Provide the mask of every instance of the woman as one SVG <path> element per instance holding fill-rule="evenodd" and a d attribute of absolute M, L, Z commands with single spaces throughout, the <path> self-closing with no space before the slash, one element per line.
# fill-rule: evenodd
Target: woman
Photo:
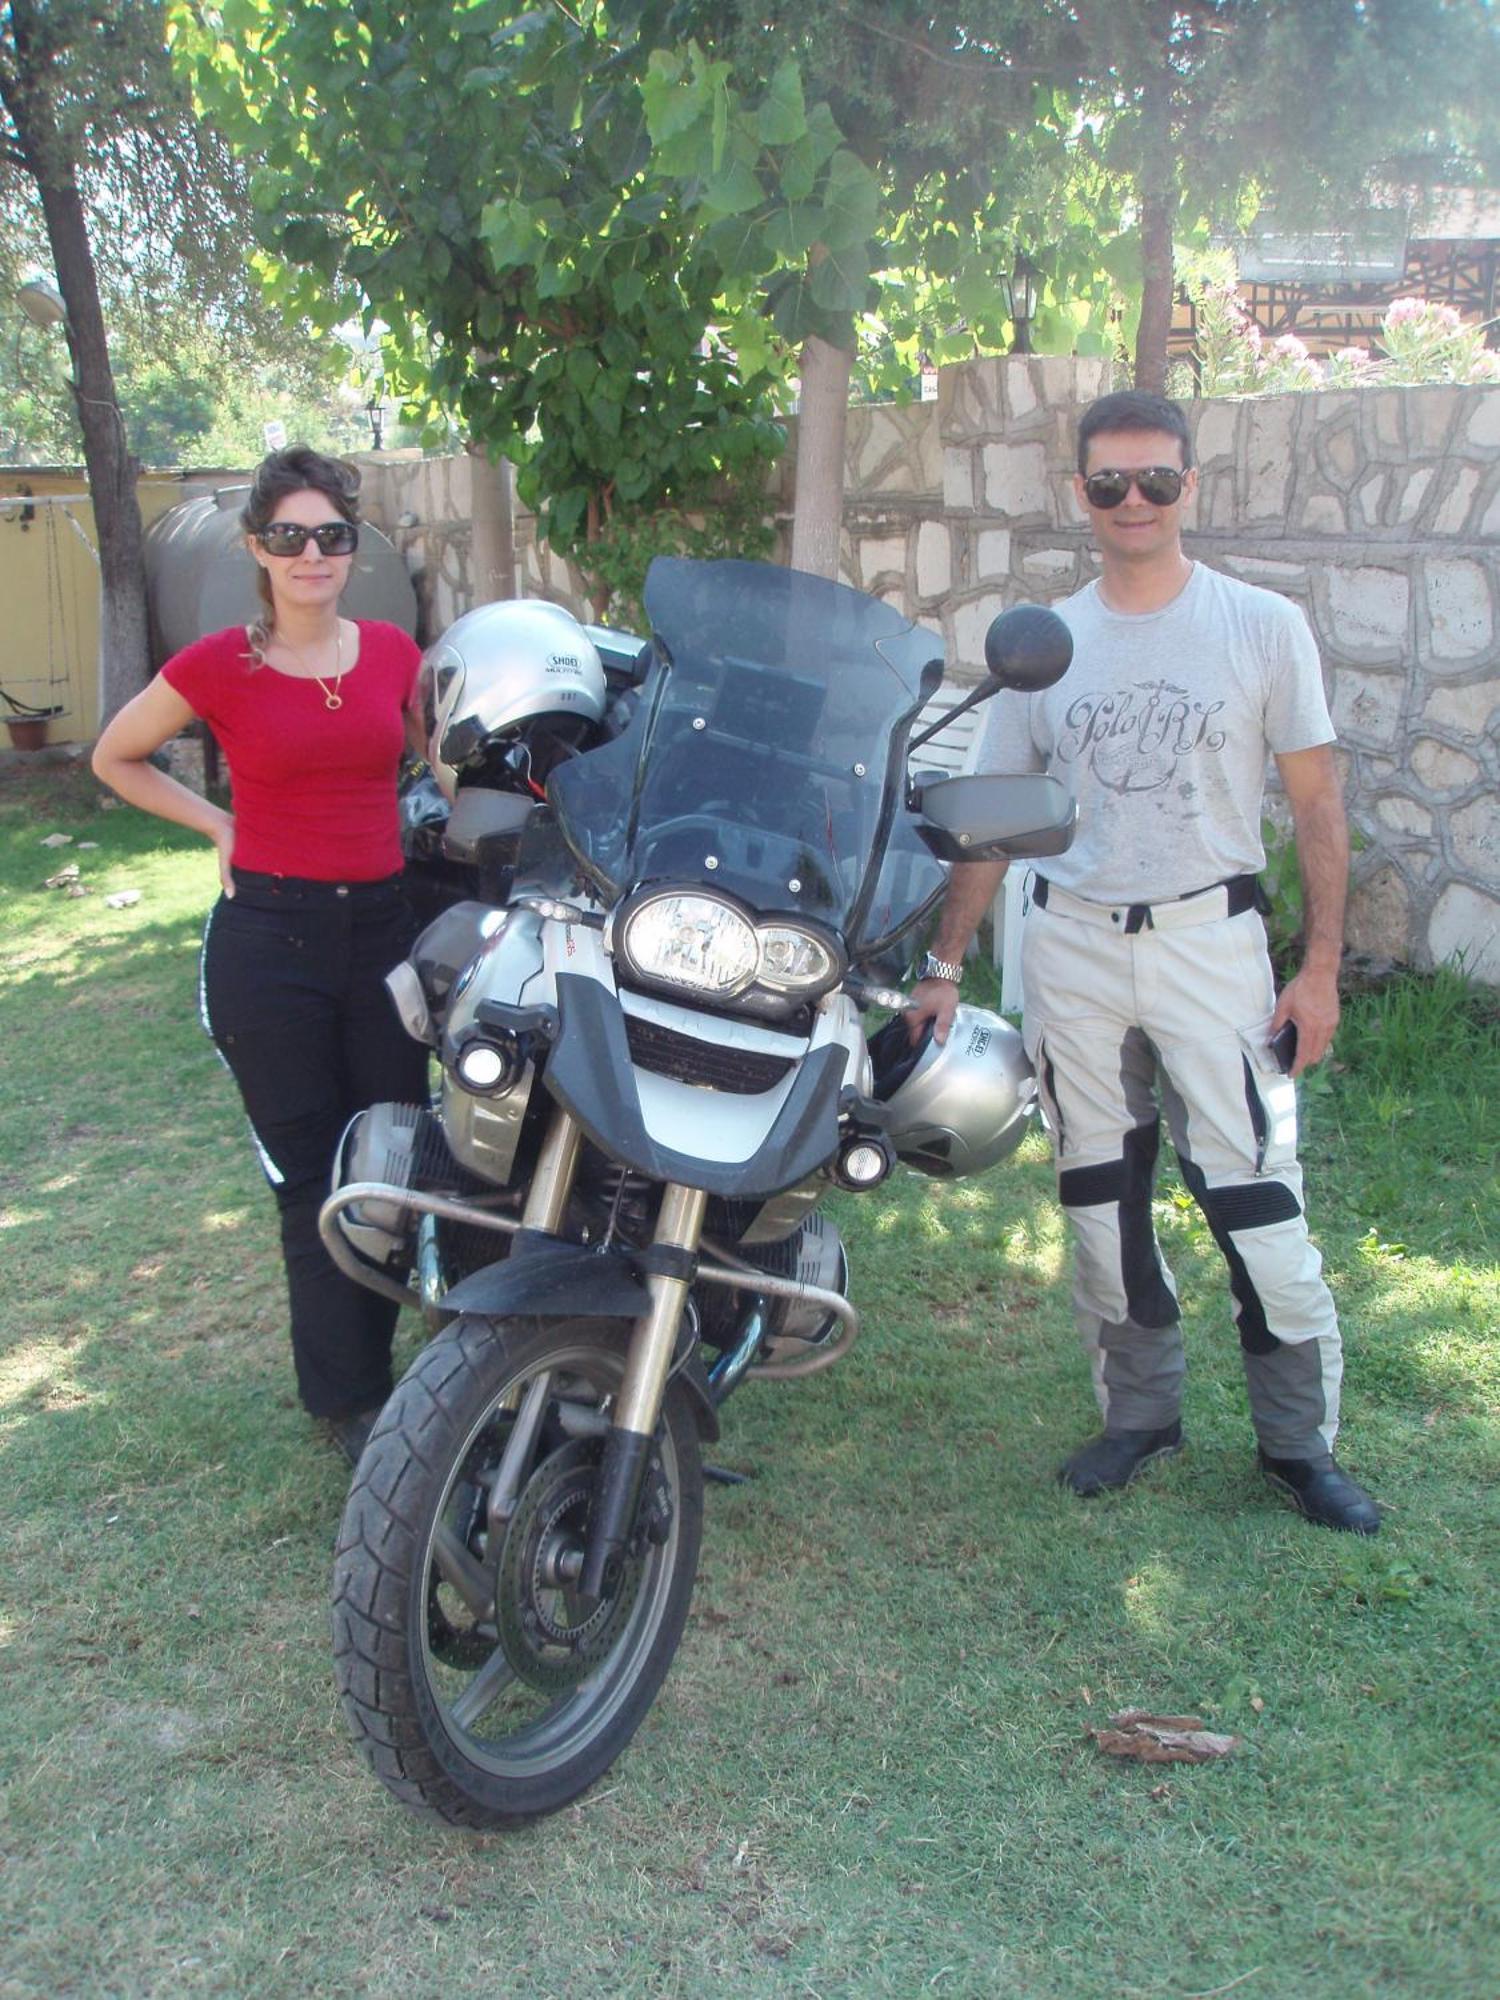
<path fill-rule="evenodd" d="M 401 888 L 396 779 L 404 743 L 422 744 L 414 703 L 419 649 L 394 625 L 341 618 L 338 608 L 358 542 L 357 473 L 301 445 L 264 459 L 241 518 L 265 609 L 255 623 L 210 635 L 183 649 L 104 729 L 92 758 L 96 775 L 129 803 L 205 834 L 217 846 L 222 893 L 205 927 L 201 988 L 203 1019 L 240 1089 L 259 1156 L 279 1206 L 298 1390 L 309 1413 L 326 1421 L 352 1463 L 388 1391 L 396 1306 L 351 1283 L 328 1259 L 315 1226 L 339 1136 L 352 1113 L 378 1100 L 426 1101 L 426 1051 L 404 1034 L 382 978 L 410 947 L 413 925 Z M 227 812 L 173 780 L 148 760 L 165 743 L 199 717 L 213 729 L 229 764 L 232 810 Z"/>

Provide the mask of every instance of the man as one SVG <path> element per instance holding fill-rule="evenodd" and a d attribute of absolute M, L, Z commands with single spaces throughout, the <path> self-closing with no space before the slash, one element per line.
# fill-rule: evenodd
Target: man
<path fill-rule="evenodd" d="M 1072 669 L 1052 690 L 994 698 L 980 768 L 1054 772 L 1080 800 L 1078 839 L 1034 878 L 1024 924 L 1025 1035 L 1053 1139 L 1060 1197 L 1075 1236 L 1074 1306 L 1104 1426 L 1063 1464 L 1060 1480 L 1082 1497 L 1126 1486 L 1148 1462 L 1181 1449 L 1180 1398 L 1185 1367 L 1176 1291 L 1153 1231 L 1150 1200 L 1163 1110 L 1183 1171 L 1226 1260 L 1264 1474 L 1308 1519 L 1340 1530 L 1377 1534 L 1379 1508 L 1333 1461 L 1342 1357 L 1336 1314 L 1303 1218 L 1293 1077 L 1326 1055 L 1335 1030 L 1349 842 L 1315 644 L 1299 610 L 1283 598 L 1211 571 L 1183 553 L 1180 513 L 1197 486 L 1185 416 L 1172 401 L 1126 391 L 1096 400 L 1080 419 L 1075 489 L 1100 552 L 1101 576 L 1058 607 L 1075 640 Z M 1297 974 L 1276 998 L 1256 884 L 1266 752 L 1274 754 L 1291 811 L 1305 900 L 1306 951 Z M 928 1020 L 947 1038 L 964 951 L 1004 872 L 1005 863 L 957 865 L 909 1016 L 914 1039 Z"/>

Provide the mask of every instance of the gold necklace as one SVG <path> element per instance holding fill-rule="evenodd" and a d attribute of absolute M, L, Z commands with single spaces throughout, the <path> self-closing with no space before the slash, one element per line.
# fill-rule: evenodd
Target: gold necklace
<path fill-rule="evenodd" d="M 342 656 L 343 638 L 341 620 L 336 630 L 334 679 L 332 687 L 317 673 L 301 650 L 294 647 L 282 636 L 280 642 L 286 651 L 292 655 L 316 683 L 324 695 L 326 710 L 335 711 L 342 707 L 343 699 L 338 691 L 344 674 Z"/>

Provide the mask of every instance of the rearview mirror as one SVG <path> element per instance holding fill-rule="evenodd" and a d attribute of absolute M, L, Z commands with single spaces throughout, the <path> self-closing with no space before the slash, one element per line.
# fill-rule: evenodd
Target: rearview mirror
<path fill-rule="evenodd" d="M 1051 686 L 1068 671 L 1073 649 L 1070 631 L 1057 614 L 1041 606 L 1019 605 L 997 616 L 988 627 L 985 642 L 985 658 L 989 675 L 998 688 L 1029 693 Z"/>

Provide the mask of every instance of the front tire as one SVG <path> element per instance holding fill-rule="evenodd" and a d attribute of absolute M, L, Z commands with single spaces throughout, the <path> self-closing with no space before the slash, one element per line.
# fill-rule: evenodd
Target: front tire
<path fill-rule="evenodd" d="M 410 1808 L 468 1828 L 519 1824 L 570 1803 L 607 1770 L 633 1736 L 670 1668 L 687 1617 L 701 1540 L 703 1485 L 696 1412 L 683 1384 L 668 1383 L 636 1536 L 601 1601 L 583 1599 L 570 1587 L 593 1498 L 593 1476 L 621 1378 L 630 1328 L 613 1322 L 495 1322 L 464 1316 L 425 1348 L 385 1407 L 356 1470 L 336 1544 L 333 1585 L 335 1679 L 354 1734 L 377 1776 Z"/>

